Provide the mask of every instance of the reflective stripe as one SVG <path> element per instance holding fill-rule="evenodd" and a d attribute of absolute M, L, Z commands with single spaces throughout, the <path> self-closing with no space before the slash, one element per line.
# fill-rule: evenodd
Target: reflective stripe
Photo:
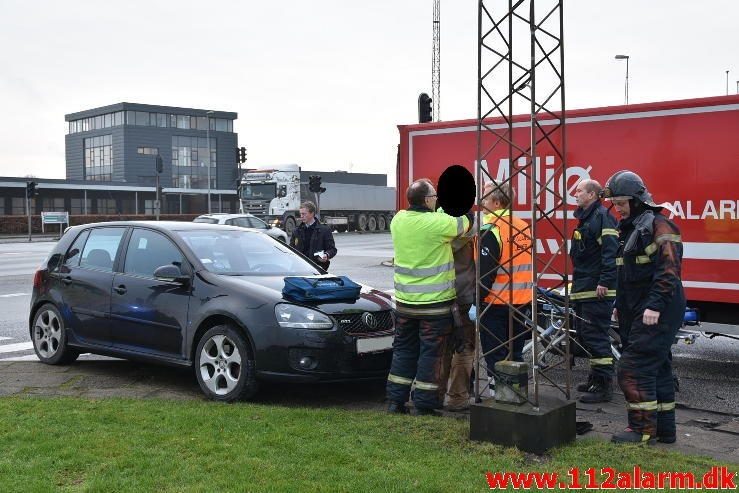
<path fill-rule="evenodd" d="M 503 274 L 514 274 L 518 272 L 529 272 L 533 270 L 533 266 L 530 264 L 517 264 L 519 265 L 514 265 L 510 267 L 501 265 L 499 267 L 499 272 Z"/>
<path fill-rule="evenodd" d="M 418 316 L 421 315 L 447 315 L 451 314 L 451 305 L 449 306 L 432 308 L 424 308 L 421 306 L 423 305 L 411 308 L 407 305 L 396 305 L 396 312 L 402 315 Z"/>
<path fill-rule="evenodd" d="M 464 221 L 464 216 L 460 217 L 457 217 L 457 236 L 461 235 L 465 232 Z"/>
<path fill-rule="evenodd" d="M 533 283 L 525 282 L 527 283 L 493 283 L 491 289 L 493 291 L 498 291 L 511 289 L 515 290 L 519 290 L 530 289 L 533 287 Z"/>
<path fill-rule="evenodd" d="M 657 251 L 658 247 L 656 243 L 652 242 L 654 243 L 649 244 L 644 250 L 647 255 L 650 255 Z"/>
<path fill-rule="evenodd" d="M 427 277 L 449 271 L 454 269 L 454 261 L 445 264 L 433 267 L 423 268 L 408 268 L 397 265 L 394 266 L 394 272 L 400 274 L 408 275 L 416 277 Z"/>
<path fill-rule="evenodd" d="M 612 365 L 613 363 L 613 358 L 611 357 L 606 357 L 602 358 L 592 358 L 589 360 L 591 365 L 600 366 L 608 365 Z"/>
<path fill-rule="evenodd" d="M 606 236 L 610 235 L 619 237 L 619 234 L 617 230 L 612 228 L 603 228 L 601 231 L 601 236 Z"/>
<path fill-rule="evenodd" d="M 623 257 L 618 257 L 614 260 L 616 260 L 616 265 L 618 266 L 622 266 L 624 265 L 624 261 Z"/>
<path fill-rule="evenodd" d="M 648 434 L 643 434 L 642 437 L 642 442 L 648 442 L 651 438 L 652 437 Z"/>
<path fill-rule="evenodd" d="M 655 243 L 660 244 L 669 241 L 677 243 L 681 243 L 681 237 L 680 235 L 672 234 L 664 234 L 659 236 L 655 239 Z"/>
<path fill-rule="evenodd" d="M 406 385 L 408 386 L 412 385 L 413 381 L 414 380 L 410 379 L 391 374 L 389 374 L 388 377 L 388 381 L 394 383 L 402 385 Z"/>
<path fill-rule="evenodd" d="M 433 391 L 438 390 L 439 386 L 436 384 L 423 382 L 416 380 L 416 389 L 422 390 Z"/>
<path fill-rule="evenodd" d="M 656 400 L 654 401 L 641 402 L 631 403 L 627 402 L 627 408 L 630 410 L 641 410 L 650 411 L 657 410 L 658 404 Z"/>
<path fill-rule="evenodd" d="M 597 291 L 583 291 L 585 292 L 572 293 L 568 296 L 572 300 L 587 299 L 593 298 L 597 298 Z M 616 290 L 611 289 L 607 290 L 606 296 L 616 296 Z"/>
<path fill-rule="evenodd" d="M 441 283 L 433 284 L 428 284 L 412 285 L 395 282 L 396 299 L 398 292 L 407 293 L 434 293 L 444 291 L 448 289 L 453 289 L 455 285 L 454 280 Z"/>
<path fill-rule="evenodd" d="M 674 402 L 658 403 L 657 408 L 658 411 L 662 412 L 667 411 L 674 410 L 677 404 L 673 401 Z"/>

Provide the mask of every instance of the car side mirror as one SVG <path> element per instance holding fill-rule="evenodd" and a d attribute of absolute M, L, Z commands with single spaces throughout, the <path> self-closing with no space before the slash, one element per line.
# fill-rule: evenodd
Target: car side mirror
<path fill-rule="evenodd" d="M 177 282 L 182 284 L 186 284 L 189 280 L 189 276 L 182 274 L 182 273 L 179 267 L 169 264 L 171 265 L 164 265 L 157 268 L 154 272 L 154 277 L 161 280 L 173 282 Z"/>
<path fill-rule="evenodd" d="M 286 185 L 281 185 L 279 188 L 278 193 L 278 197 L 281 198 L 286 197 L 287 193 L 287 189 Z"/>

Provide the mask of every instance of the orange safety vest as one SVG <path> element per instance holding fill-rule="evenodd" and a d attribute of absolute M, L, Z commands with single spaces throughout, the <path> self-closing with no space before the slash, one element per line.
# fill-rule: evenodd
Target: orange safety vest
<path fill-rule="evenodd" d="M 485 303 L 500 305 L 508 304 L 519 305 L 530 303 L 532 299 L 533 278 L 532 265 L 532 247 L 530 226 L 527 222 L 511 214 L 509 210 L 498 210 L 491 214 L 486 215 L 484 221 L 497 227 L 500 233 L 501 247 L 500 267 L 494 280 L 491 291 L 485 299 Z M 512 252 L 510 247 L 511 241 L 513 245 Z"/>

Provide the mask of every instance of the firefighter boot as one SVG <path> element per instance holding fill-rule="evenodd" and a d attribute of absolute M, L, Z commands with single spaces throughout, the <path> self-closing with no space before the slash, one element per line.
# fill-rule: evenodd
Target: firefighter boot
<path fill-rule="evenodd" d="M 396 401 L 391 401 L 388 405 L 387 409 L 387 413 L 392 414 L 407 414 L 410 412 L 407 408 L 404 403 L 394 402 Z"/>
<path fill-rule="evenodd" d="M 610 402 L 613 396 L 612 383 L 610 378 L 601 376 L 593 376 L 593 382 L 587 390 L 579 399 L 581 403 L 595 403 Z"/>
<path fill-rule="evenodd" d="M 579 384 L 575 389 L 579 392 L 587 392 L 593 383 L 594 378 L 592 374 L 590 374 L 586 382 Z"/>
<path fill-rule="evenodd" d="M 656 433 L 658 442 L 671 444 L 676 442 L 676 434 L 675 413 L 674 408 L 666 411 L 659 411 L 657 414 L 657 429 Z"/>
<path fill-rule="evenodd" d="M 614 443 L 621 443 L 644 444 L 649 444 L 654 442 L 654 438 L 647 434 L 635 431 L 630 428 L 627 428 L 623 431 L 612 435 L 611 442 Z"/>

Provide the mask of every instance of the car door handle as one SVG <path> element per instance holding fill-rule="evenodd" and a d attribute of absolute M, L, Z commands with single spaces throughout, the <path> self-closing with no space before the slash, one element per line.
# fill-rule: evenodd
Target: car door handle
<path fill-rule="evenodd" d="M 120 286 L 116 287 L 113 288 L 116 293 L 121 294 L 121 295 L 126 293 L 127 291 L 127 287 L 126 289 L 125 285 L 118 285 Z"/>
<path fill-rule="evenodd" d="M 66 285 L 70 285 L 72 282 L 72 278 L 68 276 L 61 279 L 62 283 L 63 283 Z"/>

